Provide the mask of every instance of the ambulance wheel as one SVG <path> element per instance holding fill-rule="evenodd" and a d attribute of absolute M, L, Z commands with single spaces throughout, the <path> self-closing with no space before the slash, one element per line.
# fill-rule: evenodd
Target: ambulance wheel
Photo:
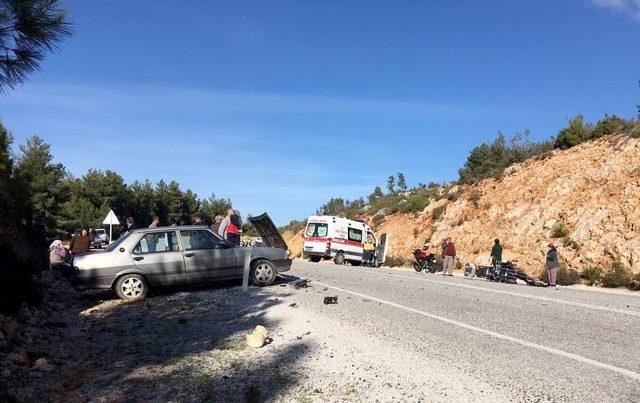
<path fill-rule="evenodd" d="M 309 260 L 312 262 L 316 263 L 320 262 L 321 258 L 320 256 L 311 256 L 310 255 Z"/>
<path fill-rule="evenodd" d="M 345 258 L 343 253 L 341 252 L 337 254 L 334 259 L 334 263 L 337 265 L 344 265 L 345 263 Z"/>

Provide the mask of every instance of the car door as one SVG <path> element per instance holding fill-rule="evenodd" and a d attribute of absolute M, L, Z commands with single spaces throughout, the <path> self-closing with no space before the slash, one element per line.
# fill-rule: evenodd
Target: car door
<path fill-rule="evenodd" d="M 211 231 L 204 229 L 195 229 L 191 230 L 180 230 L 180 236 L 183 247 L 183 253 L 188 282 L 195 283 L 234 277 L 237 277 L 239 272 L 236 255 L 233 246 L 212 233 Z"/>
<path fill-rule="evenodd" d="M 386 261 L 386 257 L 388 245 L 388 234 L 384 233 L 380 235 L 376 249 L 376 265 L 381 266 Z"/>
<path fill-rule="evenodd" d="M 158 231 L 144 234 L 132 250 L 131 255 L 136 267 L 145 272 L 153 284 L 169 285 L 174 284 L 185 283 L 187 278 L 183 255 L 179 243 L 176 231 Z"/>

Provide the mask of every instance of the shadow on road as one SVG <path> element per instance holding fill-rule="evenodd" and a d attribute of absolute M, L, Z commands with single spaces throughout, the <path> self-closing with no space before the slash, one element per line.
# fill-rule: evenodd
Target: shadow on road
<path fill-rule="evenodd" d="M 298 383 L 301 379 L 285 370 L 288 365 L 300 360 L 309 353 L 310 347 L 303 341 L 281 349 L 268 344 L 258 351 L 246 347 L 243 337 L 259 324 L 273 331 L 279 323 L 267 317 L 267 310 L 282 303 L 292 290 L 286 284 L 299 278 L 288 275 L 279 278 L 277 283 L 266 289 L 252 286 L 247 294 L 243 293 L 237 281 L 195 287 L 163 288 L 145 300 L 129 303 L 114 299 L 111 292 L 86 292 L 79 295 L 80 305 L 78 312 L 82 334 L 79 347 L 84 350 L 75 368 L 75 376 L 65 385 L 69 399 L 97 399 L 134 401 L 143 400 L 238 401 L 257 401 L 272 400 Z"/>

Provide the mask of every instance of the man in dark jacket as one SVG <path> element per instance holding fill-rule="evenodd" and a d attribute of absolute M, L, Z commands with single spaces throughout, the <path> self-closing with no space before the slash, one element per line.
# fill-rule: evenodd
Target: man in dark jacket
<path fill-rule="evenodd" d="M 134 217 L 128 217 L 125 221 L 125 228 L 123 234 L 123 235 L 130 231 L 131 231 L 137 228 L 137 227 L 133 218 Z"/>
<path fill-rule="evenodd" d="M 496 266 L 500 265 L 502 261 L 502 250 L 503 250 L 501 245 L 499 239 L 495 239 L 494 244 L 491 251 L 491 265 L 495 267 Z"/>

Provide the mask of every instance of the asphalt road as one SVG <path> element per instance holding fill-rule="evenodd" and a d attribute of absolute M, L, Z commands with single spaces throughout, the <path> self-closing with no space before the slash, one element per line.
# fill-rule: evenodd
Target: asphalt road
<path fill-rule="evenodd" d="M 365 268 L 312 263 L 296 260 L 289 275 L 309 279 L 312 292 L 300 296 L 311 303 L 323 296 L 338 295 L 338 304 L 318 312 L 329 320 L 337 320 L 346 325 L 367 330 L 378 342 L 394 348 L 413 362 L 424 363 L 424 371 L 407 373 L 407 377 L 418 381 L 436 368 L 449 368 L 459 382 L 473 387 L 474 383 L 488 384 L 508 400 L 553 401 L 640 401 L 640 293 L 597 290 L 576 287 L 544 288 L 492 283 L 481 279 L 469 279 L 459 275 L 453 277 L 388 268 Z"/>

